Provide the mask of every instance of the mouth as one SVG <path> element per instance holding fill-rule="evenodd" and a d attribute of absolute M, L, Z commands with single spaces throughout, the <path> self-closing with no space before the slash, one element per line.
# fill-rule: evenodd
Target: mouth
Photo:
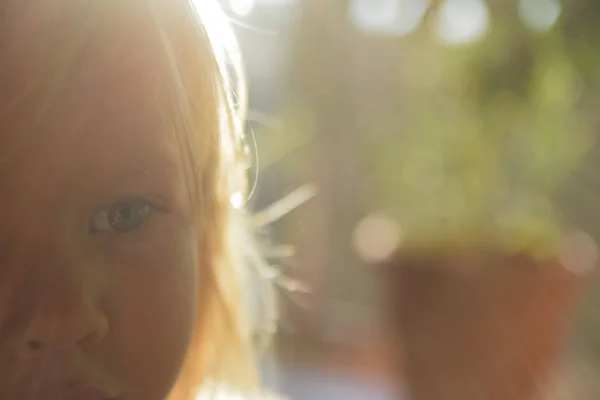
<path fill-rule="evenodd" d="M 106 390 L 97 387 L 91 386 L 87 386 L 84 385 L 65 389 L 58 392 L 52 398 L 52 400 L 118 400 L 109 394 Z"/>

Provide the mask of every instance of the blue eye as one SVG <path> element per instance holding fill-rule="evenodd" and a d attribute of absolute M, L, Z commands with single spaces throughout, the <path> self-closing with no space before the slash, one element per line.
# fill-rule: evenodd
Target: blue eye
<path fill-rule="evenodd" d="M 154 207 L 147 202 L 142 200 L 128 200 L 109 205 L 97 211 L 92 217 L 90 223 L 90 232 L 106 232 L 125 233 L 136 230 L 147 220 L 154 210 Z"/>

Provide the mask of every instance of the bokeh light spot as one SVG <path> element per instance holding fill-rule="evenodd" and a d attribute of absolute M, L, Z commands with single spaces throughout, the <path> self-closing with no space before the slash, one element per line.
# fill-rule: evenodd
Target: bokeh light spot
<path fill-rule="evenodd" d="M 368 31 L 384 31 L 394 25 L 400 10 L 400 3 L 395 0 L 353 0 L 350 4 L 350 14 L 351 18 L 357 26 Z"/>
<path fill-rule="evenodd" d="M 237 15 L 244 17 L 248 16 L 253 10 L 255 6 L 255 0 L 230 0 L 230 5 L 231 11 Z"/>
<path fill-rule="evenodd" d="M 353 244 L 356 254 L 364 261 L 370 263 L 375 263 L 383 261 L 392 255 L 401 243 L 402 236 L 400 227 L 398 223 L 383 213 L 376 213 L 369 215 L 359 222 L 354 231 L 353 236 Z"/>
<path fill-rule="evenodd" d="M 562 11 L 561 6 L 558 0 L 520 0 L 519 5 L 519 14 L 524 23 L 530 28 L 537 31 L 547 31 L 556 23 Z"/>
<path fill-rule="evenodd" d="M 419 26 L 423 16 L 429 5 L 429 0 L 351 0 L 349 9 L 350 13 L 350 18 L 356 26 L 364 31 L 369 32 L 402 36 L 411 32 Z"/>
<path fill-rule="evenodd" d="M 438 11 L 437 17 L 434 21 L 435 34 L 440 42 L 451 45 L 457 45 L 466 44 L 477 41 L 483 37 L 487 31 L 490 22 L 490 18 L 488 8 L 483 0 L 446 0 Z"/>
<path fill-rule="evenodd" d="M 582 231 L 577 231 L 567 236 L 562 245 L 559 254 L 559 260 L 564 268 L 576 274 L 581 275 L 591 272 L 597 265 L 599 255 L 598 248 L 594 239 L 589 235 Z"/>

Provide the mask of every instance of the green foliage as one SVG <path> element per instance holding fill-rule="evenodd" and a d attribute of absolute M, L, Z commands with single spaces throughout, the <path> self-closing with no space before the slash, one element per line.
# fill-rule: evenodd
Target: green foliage
<path fill-rule="evenodd" d="M 575 53 L 558 30 L 541 36 L 514 29 L 515 22 L 498 20 L 486 40 L 468 47 L 450 48 L 437 45 L 422 38 L 412 38 L 414 46 L 409 63 L 400 77 L 406 81 L 409 112 L 403 112 L 402 132 L 383 143 L 379 152 L 377 169 L 387 196 L 386 203 L 389 210 L 400 219 L 407 232 L 407 240 L 418 246 L 481 245 L 500 246 L 509 251 L 529 251 L 534 255 L 544 256 L 554 251 L 561 234 L 562 222 L 552 202 L 554 192 L 577 166 L 592 142 L 594 125 L 589 105 L 590 97 L 580 71 L 581 60 L 590 58 L 589 52 Z M 415 74 L 426 84 L 414 84 Z"/>

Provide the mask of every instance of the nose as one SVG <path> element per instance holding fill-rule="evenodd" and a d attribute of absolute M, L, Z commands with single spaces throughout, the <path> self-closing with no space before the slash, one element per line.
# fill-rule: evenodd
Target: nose
<path fill-rule="evenodd" d="M 20 346 L 22 356 L 26 358 L 34 357 L 49 352 L 62 352 L 78 346 L 84 347 L 101 342 L 105 337 L 109 330 L 108 318 L 98 303 L 98 289 L 92 284 L 86 283 L 81 274 L 68 273 L 65 268 L 59 275 L 55 273 L 53 279 L 48 279 L 48 273 L 45 280 L 36 284 L 37 290 L 31 294 L 31 301 L 30 316 L 25 327 Z"/>

